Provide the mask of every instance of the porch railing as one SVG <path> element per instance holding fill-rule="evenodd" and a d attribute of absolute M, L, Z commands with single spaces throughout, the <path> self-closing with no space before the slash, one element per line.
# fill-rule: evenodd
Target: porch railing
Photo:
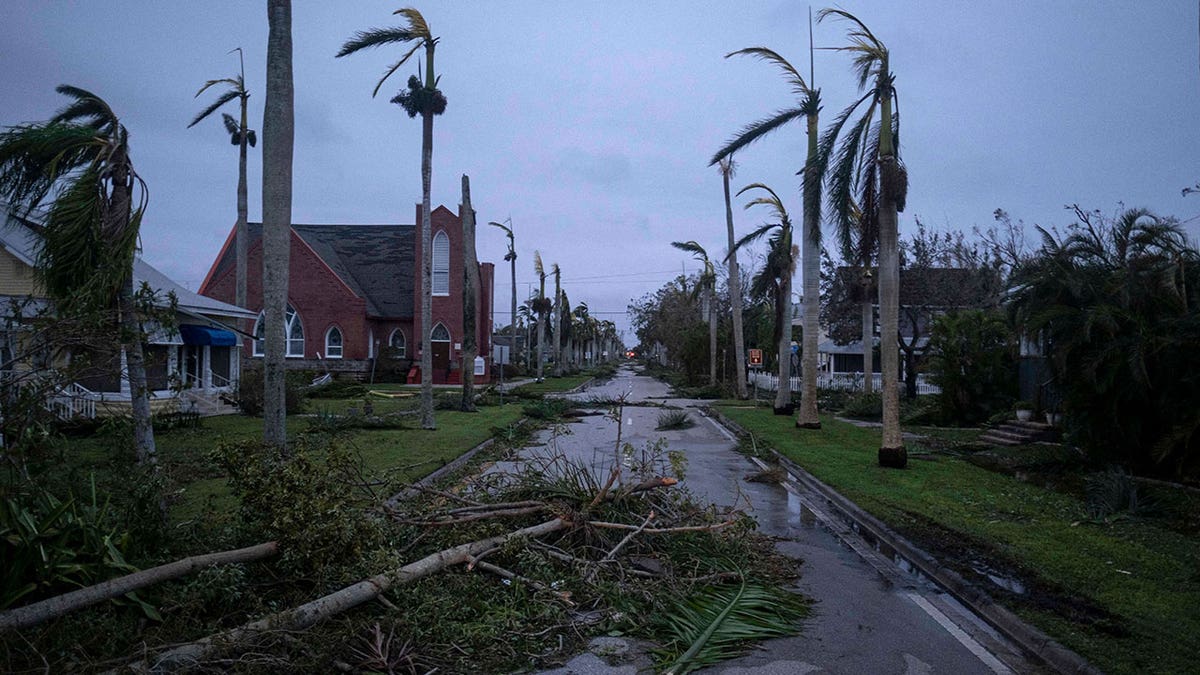
<path fill-rule="evenodd" d="M 96 394 L 77 383 L 69 383 L 58 388 L 46 401 L 46 407 L 60 419 L 68 421 L 75 419 L 94 419 L 96 415 Z"/>

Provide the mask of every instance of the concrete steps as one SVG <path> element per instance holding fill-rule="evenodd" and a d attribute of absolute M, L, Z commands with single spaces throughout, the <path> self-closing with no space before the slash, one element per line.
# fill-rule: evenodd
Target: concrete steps
<path fill-rule="evenodd" d="M 1058 434 L 1057 428 L 1050 425 L 1031 421 L 1027 422 L 1013 420 L 1004 423 L 995 428 L 989 430 L 979 437 L 980 442 L 1003 446 L 1017 446 L 1037 442 L 1057 440 Z"/>

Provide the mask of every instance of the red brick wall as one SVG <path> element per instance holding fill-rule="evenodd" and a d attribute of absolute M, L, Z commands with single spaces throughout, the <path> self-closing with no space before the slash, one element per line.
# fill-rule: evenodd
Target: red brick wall
<path fill-rule="evenodd" d="M 461 345 L 463 341 L 463 258 L 462 254 L 463 238 L 461 218 L 443 206 L 437 206 L 431 214 L 431 240 L 440 231 L 445 231 L 449 239 L 450 249 L 449 294 L 445 296 L 434 295 L 432 299 L 433 320 L 431 326 L 441 321 L 451 334 L 452 359 L 461 363 Z M 480 266 L 481 289 L 480 302 L 477 306 L 476 339 L 480 356 L 488 357 L 490 332 L 492 286 L 494 282 L 494 264 L 483 262 Z M 416 270 L 414 289 L 414 325 L 418 330 L 422 327 L 421 280 L 422 274 L 421 205 L 417 204 L 415 209 L 417 226 L 415 238 Z M 410 334 L 410 353 L 415 359 L 420 343 L 419 334 Z"/>
<path fill-rule="evenodd" d="M 343 333 L 343 359 L 366 359 L 368 355 L 368 332 L 365 301 L 354 294 L 324 263 L 300 237 L 292 231 L 290 253 L 288 301 L 300 316 L 305 338 L 305 358 L 316 358 L 318 353 L 325 354 L 325 336 L 328 329 L 336 324 Z M 262 311 L 262 244 L 261 239 L 248 250 L 247 310 Z M 231 303 L 235 296 L 235 268 L 231 265 L 225 273 L 210 280 L 200 291 L 203 295 Z M 244 356 L 252 357 L 252 341 L 244 339 Z M 377 332 L 376 337 L 386 341 L 387 335 L 380 336 Z M 252 325 L 245 329 L 250 332 Z"/>

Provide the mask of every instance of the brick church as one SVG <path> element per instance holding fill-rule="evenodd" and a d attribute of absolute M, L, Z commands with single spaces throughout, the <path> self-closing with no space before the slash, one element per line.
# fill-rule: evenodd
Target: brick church
<path fill-rule="evenodd" d="M 346 374 L 362 380 L 381 379 L 384 373 L 409 373 L 419 363 L 420 337 L 420 239 L 416 225 L 292 224 L 291 238 L 286 341 L 287 368 Z M 432 211 L 432 338 L 433 382 L 450 383 L 460 382 L 462 363 L 464 261 L 462 255 L 463 232 L 461 217 L 442 205 Z M 259 339 L 242 338 L 243 364 L 252 365 L 263 356 L 262 302 L 262 223 L 249 223 L 247 308 L 259 314 L 251 332 Z M 235 301 L 235 231 L 231 231 L 200 289 L 200 294 L 229 303 Z M 479 263 L 481 284 L 476 325 L 478 352 L 485 362 L 484 378 L 491 377 L 490 346 L 494 264 Z M 417 204 L 415 223 L 421 222 L 421 206 Z"/>

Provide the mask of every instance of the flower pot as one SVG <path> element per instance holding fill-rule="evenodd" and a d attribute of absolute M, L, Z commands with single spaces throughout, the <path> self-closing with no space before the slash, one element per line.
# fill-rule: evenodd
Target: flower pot
<path fill-rule="evenodd" d="M 1060 426 L 1062 419 L 1062 413 L 1053 413 L 1047 412 L 1045 415 L 1046 419 L 1046 423 L 1052 426 Z"/>
<path fill-rule="evenodd" d="M 1020 409 L 1015 411 L 1016 415 L 1018 421 L 1025 422 L 1031 421 L 1033 416 L 1033 411 L 1025 409 Z"/>

